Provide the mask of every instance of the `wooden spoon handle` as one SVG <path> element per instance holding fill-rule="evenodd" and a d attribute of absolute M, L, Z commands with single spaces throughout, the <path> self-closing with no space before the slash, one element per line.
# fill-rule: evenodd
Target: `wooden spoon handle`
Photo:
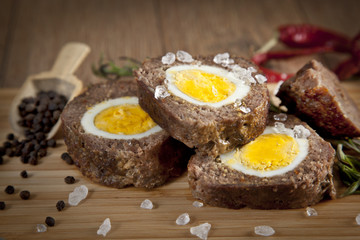
<path fill-rule="evenodd" d="M 74 42 L 70 42 L 65 45 L 61 50 L 55 62 L 51 71 L 54 75 L 58 75 L 60 76 L 65 75 L 69 75 L 73 74 L 78 67 L 86 56 L 87 56 L 90 51 L 90 47 L 87 45 L 83 43 Z"/>

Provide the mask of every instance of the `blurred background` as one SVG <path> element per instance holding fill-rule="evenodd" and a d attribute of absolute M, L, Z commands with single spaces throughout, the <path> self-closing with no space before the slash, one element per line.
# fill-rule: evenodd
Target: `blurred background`
<path fill-rule="evenodd" d="M 170 51 L 185 50 L 194 55 L 201 54 L 214 54 L 227 51 L 233 54 L 251 58 L 253 52 L 269 40 L 279 25 L 291 23 L 309 23 L 334 30 L 352 37 L 360 30 L 360 1 L 356 0 L 232 0 L 225 1 L 217 0 L 176 0 L 172 1 L 158 0 L 108 1 L 90 0 L 0 0 L 0 88 L 20 87 L 28 75 L 37 73 L 51 69 L 55 59 L 62 46 L 69 41 L 81 41 L 91 46 L 91 52 L 75 74 L 87 84 L 101 81 L 91 72 L 91 65 L 97 63 L 102 53 L 105 58 L 114 60 L 121 56 L 128 56 L 141 61 L 147 57 L 161 56 Z M 310 58 L 318 58 L 331 68 L 344 56 L 331 54 L 301 57 L 288 61 L 270 62 L 271 67 L 284 72 L 294 72 Z"/>

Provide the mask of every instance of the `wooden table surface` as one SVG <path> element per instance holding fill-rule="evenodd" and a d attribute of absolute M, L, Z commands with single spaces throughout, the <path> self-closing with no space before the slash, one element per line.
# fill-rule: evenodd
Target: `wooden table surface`
<path fill-rule="evenodd" d="M 61 47 L 69 41 L 84 42 L 90 46 L 91 53 L 75 73 L 86 85 L 102 81 L 91 72 L 91 65 L 96 63 L 102 54 L 108 59 L 115 59 L 120 56 L 127 56 L 142 60 L 147 57 L 160 56 L 169 51 L 185 50 L 193 54 L 214 54 L 227 51 L 233 54 L 249 57 L 272 36 L 277 26 L 289 23 L 311 23 L 353 36 L 360 30 L 360 0 L 325 1 L 319 0 L 290 0 L 188 1 L 136 0 L 132 1 L 56 0 L 0 0 L 0 139 L 4 139 L 11 130 L 8 121 L 9 104 L 26 77 L 50 69 Z M 360 226 L 356 226 L 355 217 L 360 211 L 360 196 L 353 196 L 333 201 L 325 201 L 315 206 L 319 213 L 318 217 L 309 218 L 304 215 L 304 209 L 277 211 L 264 211 L 247 209 L 231 210 L 207 206 L 199 209 L 192 207 L 193 199 L 188 188 L 185 175 L 153 191 L 131 188 L 119 190 L 94 184 L 82 176 L 75 166 L 69 166 L 60 159 L 61 153 L 67 150 L 61 139 L 57 148 L 51 149 L 48 156 L 42 159 L 37 166 L 23 165 L 18 158 L 5 159 L 5 164 L 0 166 L 0 201 L 6 201 L 8 208 L 0 213 L 0 239 L 197 239 L 188 232 L 190 227 L 206 222 L 213 224 L 208 239 L 264 239 L 253 234 L 254 225 L 268 225 L 273 226 L 276 232 L 272 239 L 360 239 Z M 270 66 L 281 71 L 294 72 L 311 58 L 316 58 L 332 69 L 345 55 L 325 54 L 298 58 L 287 61 L 271 62 Z M 58 200 L 65 200 L 74 187 L 82 184 L 88 185 L 90 192 L 88 198 L 77 207 L 67 207 L 64 212 L 57 212 L 55 205 Z M 44 222 L 46 216 L 54 216 L 57 225 L 44 233 L 35 233 L 35 224 Z M 107 217 L 111 219 L 113 228 L 106 238 L 95 234 L 102 221 Z M 360 84 L 355 80 L 344 84 L 360 107 Z M 187 226 L 177 226 L 174 220 L 184 211 L 190 213 L 191 221 Z M 144 198 L 150 198 L 155 203 L 155 209 L 148 211 L 138 208 Z M 26 189 L 32 193 L 31 199 L 26 201 L 19 199 L 19 191 Z M 7 195 L 2 190 L 11 183 L 17 189 L 14 195 Z M 75 176 L 77 182 L 73 185 L 65 184 L 63 178 L 69 175 Z M 18 174 L 25 168 L 31 176 L 23 180 Z"/>

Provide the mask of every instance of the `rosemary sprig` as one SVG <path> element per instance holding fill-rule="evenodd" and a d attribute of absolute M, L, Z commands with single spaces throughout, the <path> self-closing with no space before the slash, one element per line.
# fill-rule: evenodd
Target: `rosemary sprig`
<path fill-rule="evenodd" d="M 94 74 L 100 77 L 102 77 L 109 80 L 116 80 L 124 76 L 132 76 L 133 74 L 133 70 L 137 69 L 142 64 L 137 60 L 132 58 L 126 57 L 119 57 L 119 60 L 124 63 L 121 67 L 116 65 L 113 61 L 104 62 L 104 59 L 102 54 L 99 60 L 98 65 L 99 66 L 92 65 L 92 70 Z"/>
<path fill-rule="evenodd" d="M 333 140 L 332 143 L 337 145 L 337 153 L 336 151 L 337 160 L 336 165 L 338 166 L 341 179 L 344 184 L 348 187 L 346 191 L 340 196 L 342 197 L 347 196 L 353 194 L 360 194 L 360 161 L 359 157 L 348 155 L 344 153 L 343 148 L 344 147 L 355 152 L 360 154 L 360 143 L 359 139 L 348 139 L 346 140 Z"/>

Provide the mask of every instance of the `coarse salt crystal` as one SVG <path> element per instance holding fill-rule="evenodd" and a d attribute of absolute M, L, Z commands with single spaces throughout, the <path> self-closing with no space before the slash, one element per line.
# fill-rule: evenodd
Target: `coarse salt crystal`
<path fill-rule="evenodd" d="M 355 219 L 358 226 L 359 224 L 360 226 L 360 214 L 358 214 Z"/>
<path fill-rule="evenodd" d="M 267 80 L 268 79 L 264 76 L 260 74 L 256 74 L 258 75 L 255 75 L 255 77 L 258 83 L 261 84 L 265 83 Z"/>
<path fill-rule="evenodd" d="M 256 72 L 258 71 L 253 67 L 248 67 L 248 69 L 247 70 L 251 72 L 251 73 Z"/>
<path fill-rule="evenodd" d="M 314 208 L 308 207 L 307 206 L 306 211 L 307 216 L 310 216 L 308 217 L 313 216 L 318 216 L 318 213 L 317 212 Z"/>
<path fill-rule="evenodd" d="M 243 106 L 240 106 L 239 110 L 240 108 L 240 112 L 241 111 L 246 114 L 251 112 L 251 109 Z"/>
<path fill-rule="evenodd" d="M 242 104 L 241 99 L 236 99 L 234 103 L 234 107 L 236 108 L 239 108 Z"/>
<path fill-rule="evenodd" d="M 203 223 L 205 224 L 201 224 L 195 227 L 191 227 L 190 229 L 190 233 L 200 238 L 201 239 L 206 240 L 208 236 L 208 234 L 211 228 L 211 224 L 207 223 Z"/>
<path fill-rule="evenodd" d="M 107 234 L 111 229 L 111 223 L 109 218 L 106 218 L 97 231 L 98 236 L 99 235 L 103 235 L 105 237 Z"/>
<path fill-rule="evenodd" d="M 272 227 L 264 225 L 260 226 L 256 226 L 254 229 L 255 234 L 263 236 L 270 236 L 274 234 L 275 232 L 275 231 Z"/>
<path fill-rule="evenodd" d="M 255 79 L 253 78 L 251 74 L 252 72 L 247 69 L 243 68 L 238 65 L 231 65 L 232 72 L 236 78 L 237 78 L 241 81 L 248 84 L 255 84 L 257 83 Z"/>
<path fill-rule="evenodd" d="M 179 61 L 187 63 L 193 62 L 194 60 L 190 54 L 184 51 L 180 50 L 178 52 L 177 50 L 176 56 Z"/>
<path fill-rule="evenodd" d="M 226 52 L 226 53 L 217 54 L 213 59 L 214 63 L 219 64 L 223 66 L 227 66 L 234 63 L 234 60 L 232 59 L 230 59 L 230 57 L 229 53 Z"/>
<path fill-rule="evenodd" d="M 85 185 L 81 185 L 81 186 L 75 188 L 74 191 L 69 194 L 68 202 L 70 206 L 77 206 L 81 201 L 87 197 L 88 193 L 88 189 Z"/>
<path fill-rule="evenodd" d="M 284 123 L 276 122 L 275 121 L 274 128 L 275 126 L 275 131 L 278 133 L 284 133 L 286 129 L 285 130 L 285 126 Z"/>
<path fill-rule="evenodd" d="M 156 87 L 154 95 L 155 99 L 160 99 L 165 98 L 169 96 L 170 96 L 170 95 L 167 90 L 165 86 L 161 85 L 160 85 L 156 86 Z"/>
<path fill-rule="evenodd" d="M 199 208 L 203 207 L 204 204 L 203 203 L 198 201 L 194 201 L 193 204 L 193 206 Z"/>
<path fill-rule="evenodd" d="M 226 140 L 220 138 L 219 140 L 218 140 L 220 144 L 225 145 L 231 144 L 230 143 L 230 142 Z"/>
<path fill-rule="evenodd" d="M 162 62 L 163 64 L 167 64 L 167 65 L 171 64 L 175 62 L 175 58 L 176 58 L 175 54 L 171 52 L 169 52 L 165 54 L 162 58 Z"/>
<path fill-rule="evenodd" d="M 184 213 L 180 215 L 176 220 L 176 224 L 179 225 L 185 225 L 189 223 L 190 222 L 190 218 L 188 213 Z"/>
<path fill-rule="evenodd" d="M 279 121 L 286 121 L 287 119 L 287 115 L 284 113 L 278 113 L 280 114 L 276 114 L 273 116 L 274 120 Z"/>
<path fill-rule="evenodd" d="M 153 204 L 149 199 L 145 199 L 141 204 L 140 206 L 141 208 L 150 210 L 153 209 Z"/>
<path fill-rule="evenodd" d="M 37 232 L 46 232 L 47 231 L 47 227 L 43 224 L 37 224 L 36 227 Z"/>
<path fill-rule="evenodd" d="M 311 134 L 309 130 L 302 125 L 296 125 L 293 129 L 295 138 L 308 138 Z"/>

